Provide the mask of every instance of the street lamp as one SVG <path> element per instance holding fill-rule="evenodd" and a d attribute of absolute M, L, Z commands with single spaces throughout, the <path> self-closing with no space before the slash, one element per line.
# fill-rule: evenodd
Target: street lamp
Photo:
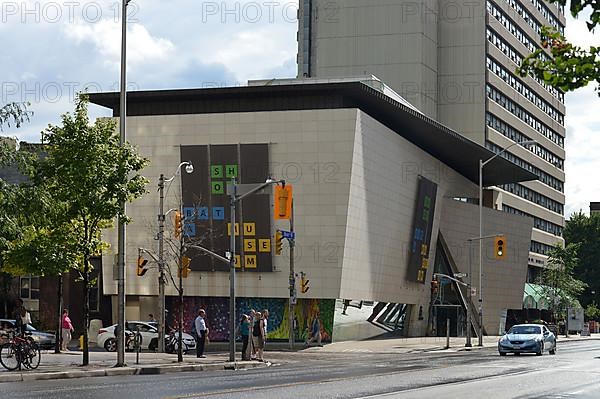
<path fill-rule="evenodd" d="M 117 346 L 118 350 L 116 367 L 121 367 L 125 366 L 125 279 L 125 229 L 124 216 L 126 213 L 126 208 L 125 201 L 121 201 L 120 205 L 122 217 L 118 218 L 118 260 L 117 264 L 118 272 L 118 287 L 117 322 L 118 326 L 117 341 Z M 130 0 L 123 0 L 121 17 L 122 21 L 121 65 L 120 78 L 120 106 L 119 110 L 120 116 L 120 147 L 125 145 L 126 129 L 126 34 L 127 6 Z"/>
<path fill-rule="evenodd" d="M 485 161 L 479 159 L 479 301 L 479 329 L 478 346 L 483 346 L 483 307 L 482 284 L 482 244 L 481 240 L 483 236 L 482 218 L 483 208 L 482 204 L 483 200 L 482 196 L 483 188 L 483 167 L 497 157 L 504 153 L 510 148 L 516 145 L 536 144 L 536 140 L 526 140 L 519 142 L 514 142 L 509 145 Z"/>
<path fill-rule="evenodd" d="M 233 178 L 230 185 L 227 186 L 227 192 L 230 197 L 230 248 L 229 255 L 230 277 L 230 318 L 229 322 L 230 326 L 229 337 L 229 362 L 235 362 L 235 331 L 236 327 L 235 306 L 235 233 L 236 207 L 237 203 L 248 196 L 253 194 L 273 184 L 281 183 L 285 184 L 285 180 L 275 180 L 268 177 L 265 182 L 251 188 L 243 194 L 239 195 L 237 193 L 239 186 L 243 186 L 245 188 L 249 186 L 254 186 L 249 184 L 238 185 L 235 178 Z"/>
<path fill-rule="evenodd" d="M 191 161 L 184 161 L 178 165 L 175 172 L 172 177 L 165 179 L 164 174 L 160 175 L 158 184 L 159 198 L 159 209 L 158 220 L 159 230 L 158 234 L 159 248 L 158 258 L 159 274 L 159 308 L 158 331 L 158 352 L 164 353 L 165 310 L 165 284 L 164 261 L 164 223 L 165 219 L 164 206 L 164 191 L 165 183 L 171 183 L 178 174 L 182 166 L 185 166 L 185 171 L 189 174 L 193 173 L 194 169 Z"/>

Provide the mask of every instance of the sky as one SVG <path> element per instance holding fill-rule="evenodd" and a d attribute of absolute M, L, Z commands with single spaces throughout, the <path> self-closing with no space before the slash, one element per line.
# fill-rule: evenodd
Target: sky
<path fill-rule="evenodd" d="M 281 1 L 222 0 L 218 1 L 170 0 L 134 0 L 129 4 L 127 68 L 128 90 L 141 90 L 242 85 L 250 79 L 294 77 L 296 73 L 297 0 Z M 30 121 L 19 129 L 5 127 L 0 134 L 34 142 L 40 141 L 40 133 L 49 123 L 58 124 L 62 113 L 73 110 L 75 93 L 87 88 L 90 92 L 119 90 L 121 33 L 120 12 L 121 6 L 118 0 L 73 1 L 4 0 L 0 4 L 0 35 L 3 39 L 3 50 L 0 54 L 0 104 L 28 101 L 34 113 Z M 600 201 L 597 179 L 593 178 L 600 168 L 600 112 L 594 112 L 600 105 L 600 99 L 591 86 L 566 95 L 566 197 L 565 217 L 580 210 L 588 214 L 590 201 Z M 569 15 L 566 33 L 568 40 L 585 47 L 598 42 L 598 37 L 588 32 L 583 19 L 573 20 Z M 111 115 L 106 109 L 91 105 L 90 114 L 92 118 Z"/>

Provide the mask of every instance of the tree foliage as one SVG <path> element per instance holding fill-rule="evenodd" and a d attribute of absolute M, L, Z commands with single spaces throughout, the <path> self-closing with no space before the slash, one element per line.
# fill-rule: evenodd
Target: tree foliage
<path fill-rule="evenodd" d="M 14 198 L 7 203 L 17 204 L 22 199 L 24 204 L 19 207 L 13 230 L 14 234 L 7 244 L 3 256 L 7 264 L 7 269 L 15 273 L 48 274 L 63 271 L 65 267 L 80 274 L 83 287 L 84 342 L 83 365 L 89 364 L 87 328 L 89 317 L 89 302 L 90 274 L 92 270 L 91 257 L 98 256 L 107 245 L 102 239 L 101 230 L 111 226 L 117 216 L 128 222 L 122 211 L 121 203 L 132 201 L 145 193 L 146 179 L 139 174 L 148 161 L 137 154 L 136 150 L 129 144 L 121 145 L 114 120 L 100 119 L 91 124 L 87 114 L 88 100 L 84 94 L 76 100 L 75 113 L 63 115 L 61 125 L 50 125 L 42 134 L 43 156 L 38 156 L 35 161 L 23 162 L 22 168 L 29 175 L 29 184 L 24 184 L 14 189 Z"/>
<path fill-rule="evenodd" d="M 555 28 L 544 26 L 541 32 L 541 42 L 543 49 L 539 49 L 525 58 L 517 70 L 520 76 L 524 77 L 531 74 L 556 88 L 566 91 L 572 91 L 593 82 L 600 83 L 600 47 L 592 46 L 588 49 L 573 45 Z M 570 0 L 569 8 L 572 16 L 577 17 L 583 10 L 592 10 L 586 25 L 591 32 L 600 21 L 600 0 Z M 551 3 L 558 3 L 565 6 L 568 0 L 546 0 Z M 600 96 L 599 87 L 595 88 Z M 552 57 L 548 57 L 546 52 L 550 53 Z"/>
<path fill-rule="evenodd" d="M 11 124 L 14 124 L 18 129 L 25 121 L 29 121 L 29 118 L 34 114 L 28 110 L 29 103 L 25 102 L 22 103 L 12 102 L 7 104 L 0 108 L 0 131 L 2 130 L 4 125 L 11 127 Z"/>
<path fill-rule="evenodd" d="M 578 257 L 579 261 L 574 270 L 575 276 L 588 284 L 589 288 L 582 293 L 579 298 L 581 303 L 584 307 L 598 300 L 595 295 L 600 294 L 600 264 L 598 261 L 600 258 L 600 214 L 591 214 L 589 217 L 580 212 L 572 215 L 566 223 L 563 235 L 567 244 L 571 243 L 579 245 Z M 598 294 L 592 294 L 593 291 Z"/>
<path fill-rule="evenodd" d="M 558 244 L 549 252 L 548 266 L 543 270 L 541 280 L 541 295 L 550 306 L 555 316 L 562 313 L 567 307 L 573 305 L 582 291 L 586 288 L 587 284 L 577 279 L 574 275 L 574 270 L 578 262 L 578 256 L 579 244 L 568 244 L 565 248 Z"/>
<path fill-rule="evenodd" d="M 597 320 L 600 316 L 600 308 L 597 307 L 595 303 L 592 303 L 585 307 L 585 311 L 584 313 L 587 320 Z"/>

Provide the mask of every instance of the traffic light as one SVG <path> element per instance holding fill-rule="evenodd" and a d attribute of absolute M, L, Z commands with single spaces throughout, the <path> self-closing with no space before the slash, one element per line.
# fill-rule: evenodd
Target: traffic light
<path fill-rule="evenodd" d="M 180 237 L 182 230 L 182 216 L 180 211 L 176 211 L 175 214 L 175 218 L 174 229 L 175 237 L 178 238 Z"/>
<path fill-rule="evenodd" d="M 275 185 L 275 196 L 274 219 L 290 219 L 292 212 L 292 186 L 283 184 L 284 185 Z"/>
<path fill-rule="evenodd" d="M 275 241 L 275 254 L 277 255 L 281 255 L 282 251 L 283 243 L 283 234 L 278 230 L 277 232 L 276 230 Z"/>
<path fill-rule="evenodd" d="M 309 280 L 305 278 L 305 275 L 302 271 L 301 273 L 301 291 L 302 293 L 306 293 L 309 289 L 310 287 L 308 286 L 309 282 Z"/>
<path fill-rule="evenodd" d="M 496 236 L 494 240 L 494 255 L 496 259 L 501 260 L 505 258 L 506 256 L 506 242 L 505 237 L 501 236 Z"/>
<path fill-rule="evenodd" d="M 191 262 L 191 258 L 187 257 L 188 256 L 183 256 L 181 259 L 181 269 L 178 270 L 178 277 L 184 278 L 188 277 L 191 270 L 189 266 Z"/>
<path fill-rule="evenodd" d="M 149 270 L 143 267 L 148 263 L 148 260 L 143 258 L 140 253 L 138 256 L 137 263 L 137 273 L 136 271 L 137 276 L 141 277 L 142 276 Z"/>

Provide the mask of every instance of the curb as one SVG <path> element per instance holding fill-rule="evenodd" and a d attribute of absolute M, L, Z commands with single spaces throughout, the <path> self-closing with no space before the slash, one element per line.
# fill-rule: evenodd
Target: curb
<path fill-rule="evenodd" d="M 53 372 L 38 373 L 20 372 L 0 374 L 0 383 L 11 382 L 21 382 L 39 380 L 48 380 L 78 378 L 132 375 L 153 375 L 180 372 L 203 371 L 232 370 L 263 367 L 269 367 L 272 363 L 246 362 L 225 362 L 227 363 L 209 364 L 160 365 L 137 367 L 127 367 L 91 370 L 80 370 Z"/>

